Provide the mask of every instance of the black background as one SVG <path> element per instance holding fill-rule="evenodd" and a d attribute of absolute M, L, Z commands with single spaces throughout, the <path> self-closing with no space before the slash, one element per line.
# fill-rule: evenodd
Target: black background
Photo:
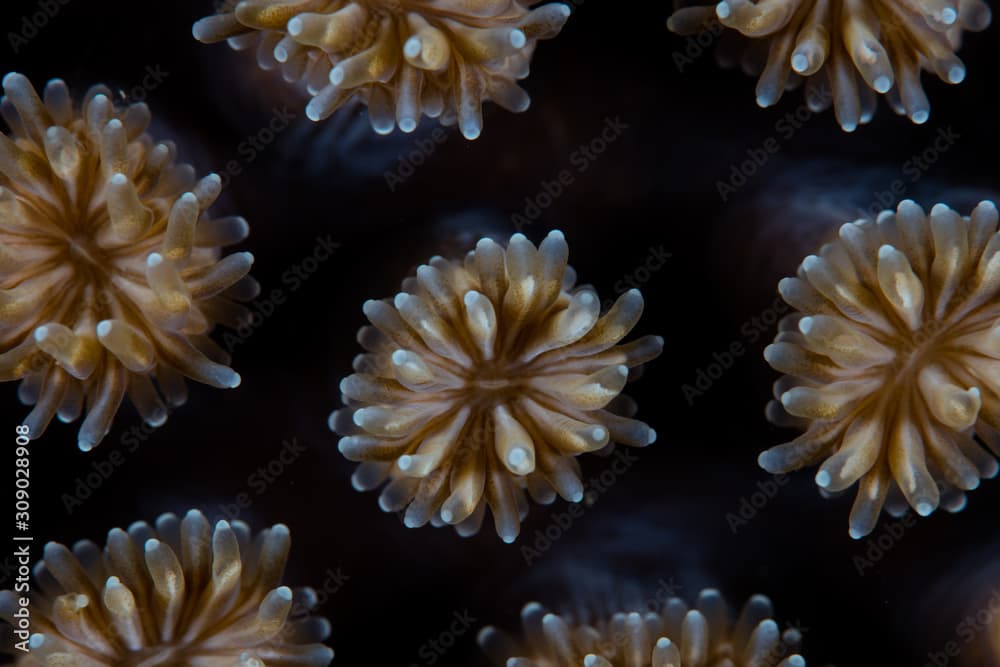
<path fill-rule="evenodd" d="M 71 1 L 16 54 L 7 40 L 40 5 L 6 1 L 0 11 L 0 70 L 26 73 L 40 90 L 50 77 L 64 77 L 78 98 L 94 82 L 130 92 L 156 65 L 168 75 L 147 94 L 157 139 L 172 138 L 201 175 L 242 159 L 215 213 L 245 215 L 262 290 L 282 289 L 288 299 L 233 351 L 244 384 L 231 392 L 191 384 L 191 399 L 132 453 L 125 439 L 141 421 L 126 404 L 104 444 L 87 455 L 76 450 L 76 425 L 54 424 L 33 449 L 34 519 L 37 540 L 102 540 L 106 529 L 198 506 L 212 519 L 243 490 L 254 500 L 239 516 L 256 528 L 285 521 L 294 535 L 287 582 L 321 587 L 329 569 L 350 577 L 320 610 L 332 621 L 336 665 L 427 665 L 420 648 L 448 628 L 455 612 L 513 628 L 521 605 L 536 598 L 561 611 L 583 604 L 612 606 L 654 597 L 668 582 L 690 600 L 705 584 L 719 587 L 734 604 L 759 591 L 775 600 L 779 619 L 806 627 L 804 654 L 812 665 L 922 665 L 953 638 L 963 614 L 1000 579 L 987 573 L 998 548 L 996 521 L 1000 482 L 984 482 L 963 513 L 918 520 L 860 577 L 857 566 L 873 543 L 848 538 L 847 518 L 853 493 L 830 501 L 818 497 L 810 470 L 793 475 L 751 522 L 732 533 L 726 517 L 771 478 L 754 463 L 758 452 L 793 436 L 770 426 L 762 414 L 775 375 L 760 356 L 775 326 L 756 326 L 775 300 L 775 284 L 839 224 L 853 219 L 898 178 L 923 206 L 945 201 L 963 210 L 997 186 L 996 27 L 966 40 L 967 81 L 954 88 L 924 76 L 933 111 L 928 124 L 917 128 L 882 104 L 873 122 L 851 135 L 840 132 L 830 111 L 815 116 L 789 139 L 775 125 L 802 104 L 801 92 L 787 93 L 776 109 L 757 109 L 750 77 L 718 68 L 708 51 L 679 71 L 673 56 L 687 44 L 666 30 L 667 3 L 582 2 L 557 40 L 540 43 L 526 87 L 534 98 L 531 110 L 517 116 L 488 105 L 482 138 L 469 143 L 452 130 L 412 176 L 391 191 L 384 177 L 436 126 L 426 118 L 415 135 L 373 136 L 361 112 L 346 112 L 314 127 L 287 86 L 223 45 L 203 46 L 191 38 L 190 24 L 212 10 L 209 2 Z M 634 334 L 663 334 L 667 348 L 629 391 L 660 439 L 530 567 L 521 553 L 566 505 L 533 506 L 517 544 L 503 545 L 487 521 L 480 535 L 463 541 L 449 529 L 409 529 L 377 508 L 375 493 L 359 494 L 348 483 L 354 465 L 341 458 L 325 418 L 339 403 L 338 381 L 350 371 L 363 300 L 395 294 L 402 279 L 433 254 L 457 255 L 486 232 L 502 240 L 515 231 L 510 218 L 566 167 L 575 171 L 575 182 L 524 231 L 535 243 L 554 227 L 567 233 L 573 267 L 606 298 L 615 295 L 627 275 L 641 280 L 647 313 Z M 723 204 L 715 184 L 771 136 L 781 149 Z M 119 449 L 126 462 L 69 515 L 63 504 L 80 478 Z M 298 118 L 250 163 L 238 146 L 285 104 Z M 260 496 L 247 480 L 292 438 L 308 449 Z M 577 146 L 596 137 L 609 117 L 629 126 L 583 174 L 569 162 Z M 682 389 L 734 342 L 747 351 L 691 405 Z M 295 292 L 283 278 L 327 237 L 341 247 Z M 903 165 L 948 129 L 959 138 L 913 183 Z M 436 663 L 452 665 L 485 665 L 470 629 Z M 0 414 L 10 437 L 25 411 L 11 383 L 0 387 Z M 660 271 L 637 274 L 653 247 L 672 254 Z M 581 461 L 586 473 L 598 475 L 610 462 L 592 456 Z M 874 538 L 895 521 L 885 516 Z"/>

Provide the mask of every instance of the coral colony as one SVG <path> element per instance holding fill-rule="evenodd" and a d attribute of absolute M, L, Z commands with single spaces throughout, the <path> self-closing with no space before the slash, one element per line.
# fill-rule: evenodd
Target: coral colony
<path fill-rule="evenodd" d="M 217 322 L 237 328 L 245 310 L 234 302 L 254 298 L 258 285 L 247 275 L 254 258 L 247 252 L 220 257 L 220 248 L 243 240 L 249 232 L 242 217 L 210 218 L 205 212 L 220 194 L 220 179 L 212 174 L 198 181 L 191 166 L 175 162 L 176 150 L 172 142 L 155 142 L 145 131 L 152 117 L 142 102 L 120 109 L 114 106 L 110 89 L 94 86 L 76 108 L 63 81 L 50 81 L 41 100 L 28 80 L 17 73 L 4 77 L 2 112 L 13 133 L 0 140 L 0 380 L 21 380 L 19 397 L 34 408 L 25 420 L 33 437 L 41 436 L 54 416 L 68 423 L 86 414 L 79 431 L 79 449 L 88 450 L 101 443 L 126 395 L 148 424 L 159 427 L 171 408 L 186 402 L 185 377 L 220 388 L 238 387 L 241 377 L 228 366 L 229 356 L 207 336 Z"/>
<path fill-rule="evenodd" d="M 55 416 L 67 424 L 82 418 L 76 441 L 85 453 L 104 440 L 126 396 L 144 421 L 121 439 L 131 452 L 187 398 L 186 378 L 221 389 L 241 385 L 228 354 L 285 300 L 279 288 L 252 311 L 240 304 L 258 296 L 249 252 L 223 253 L 249 236 L 245 219 L 208 215 L 224 184 L 215 173 L 198 179 L 170 141 L 155 141 L 147 131 L 153 117 L 145 103 L 116 104 L 110 88 L 98 85 L 76 102 L 63 80 L 50 80 L 40 96 L 26 77 L 13 72 L 2 79 L 0 154 L 0 381 L 19 381 L 18 397 L 33 408 L 16 430 L 17 467 L 28 467 L 30 441 L 42 436 Z M 379 507 L 400 514 L 406 527 L 451 526 L 463 538 L 479 533 L 488 513 L 501 540 L 514 543 L 531 505 L 569 501 L 571 519 L 581 516 L 585 492 L 579 455 L 651 445 L 658 437 L 623 390 L 664 348 L 664 339 L 650 334 L 622 343 L 640 321 L 645 300 L 635 287 L 606 302 L 568 266 L 569 247 L 562 231 L 550 231 L 537 246 L 519 232 L 504 243 L 483 237 L 461 258 L 432 257 L 389 298 L 366 301 L 353 372 L 339 383 L 343 406 L 328 418 L 358 491 L 379 490 Z M 758 455 L 759 466 L 776 475 L 818 464 L 815 480 L 825 496 L 857 487 L 848 533 L 856 539 L 873 532 L 883 509 L 895 514 L 962 510 L 968 492 L 1000 470 L 1000 218 L 995 204 L 984 200 L 966 216 L 941 203 L 927 211 L 910 200 L 849 224 L 779 284 L 780 300 L 740 329 L 749 343 L 780 329 L 764 358 L 781 375 L 765 417 L 801 435 Z M 106 542 L 49 543 L 32 571 L 30 544 L 19 548 L 12 591 L 0 592 L 0 616 L 12 626 L 18 664 L 31 667 L 159 665 L 321 667 L 332 662 L 329 622 L 311 613 L 322 599 L 314 590 L 283 585 L 291 532 L 282 523 L 254 534 L 242 520 L 210 522 L 193 510 L 109 531 Z M 319 122 L 347 105 L 364 106 L 375 133 L 413 132 L 425 115 L 473 140 L 482 133 L 484 102 L 522 113 L 531 101 L 522 88 L 538 41 L 557 37 L 572 12 L 568 4 L 506 0 L 223 0 L 216 13 L 193 24 L 195 39 L 255 52 L 258 65 L 308 93 L 307 118 Z M 951 85 L 963 82 L 967 68 L 956 55 L 965 32 L 986 29 L 992 13 L 982 0 L 724 0 L 715 4 L 682 2 L 667 23 L 673 32 L 735 42 L 743 70 L 758 75 L 757 103 L 774 106 L 784 92 L 804 84 L 810 114 L 831 107 L 848 133 L 872 119 L 879 94 L 915 124 L 927 122 L 931 108 L 920 79 L 925 69 Z M 753 595 L 734 616 L 717 590 L 705 589 L 692 607 L 676 596 L 653 608 L 594 611 L 579 603 L 556 615 L 534 601 L 523 608 L 519 637 L 488 626 L 479 633 L 479 645 L 496 667 L 805 667 L 799 630 L 779 628 L 768 597 Z M 700 398 L 749 346 L 735 342 L 681 390 L 689 405 Z M 580 174 L 629 126 L 616 116 L 592 142 L 568 156 Z M 314 254 L 283 273 L 282 284 L 294 292 L 340 245 L 320 236 Z M 576 178 L 565 168 L 544 195 L 511 219 L 517 229 L 539 222 L 546 207 Z M 52 14 L 46 8 L 9 36 L 15 54 Z M 418 148 L 428 155 L 450 135 L 437 126 Z M 778 149 L 772 140 L 748 152 L 757 168 Z M 744 501 L 750 515 L 726 515 L 734 534 L 758 508 Z M 782 477 L 754 493 L 766 503 L 785 482 Z M 338 571 L 322 584 L 326 597 L 348 579 Z M 659 246 L 645 266 L 655 271 L 669 255 Z M 210 336 L 218 324 L 234 330 L 219 344 Z M 536 543 L 527 565 L 551 545 Z M 623 471 L 636 459 L 618 450 Z M 724 203 L 739 185 L 718 189 Z M 854 560 L 860 574 L 874 563 Z"/>

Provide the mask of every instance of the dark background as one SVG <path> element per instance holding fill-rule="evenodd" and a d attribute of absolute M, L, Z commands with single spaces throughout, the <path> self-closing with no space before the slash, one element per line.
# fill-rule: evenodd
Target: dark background
<path fill-rule="evenodd" d="M 50 77 L 65 78 L 77 98 L 99 81 L 129 94 L 156 65 L 168 75 L 146 95 L 154 116 L 154 137 L 174 139 L 201 176 L 240 159 L 244 170 L 230 181 L 215 214 L 243 214 L 252 224 L 248 242 L 263 291 L 282 289 L 288 300 L 233 349 L 243 385 L 229 392 L 192 384 L 190 400 L 158 432 L 134 441 L 141 420 L 126 404 L 104 444 L 87 455 L 76 450 L 76 425 L 53 424 L 33 450 L 34 520 L 37 540 L 102 539 L 108 528 L 197 506 L 215 520 L 240 492 L 250 492 L 254 503 L 239 514 L 255 528 L 285 521 L 294 535 L 287 582 L 321 587 L 330 570 L 350 578 L 320 609 L 332 622 L 336 665 L 429 665 L 419 651 L 466 609 L 477 622 L 515 628 L 520 605 L 535 598 L 560 611 L 582 604 L 614 606 L 653 598 L 668 585 L 690 600 L 703 585 L 718 586 L 734 604 L 759 591 L 773 597 L 781 620 L 805 627 L 805 655 L 812 665 L 920 665 L 953 638 L 963 615 L 1000 577 L 982 574 L 998 552 L 996 521 L 1000 482 L 984 482 L 958 516 L 939 512 L 882 541 L 891 547 L 859 576 L 857 559 L 880 547 L 847 537 L 847 518 L 854 491 L 832 501 L 818 497 L 811 470 L 792 475 L 754 519 L 733 534 L 726 517 L 771 478 L 754 463 L 760 451 L 794 436 L 769 426 L 762 413 L 775 377 L 760 355 L 775 330 L 752 319 L 769 317 L 776 285 L 840 223 L 852 220 L 898 178 L 924 207 L 943 200 L 965 212 L 998 185 L 995 29 L 969 37 L 961 55 L 970 70 L 966 82 L 954 88 L 924 76 L 933 111 L 927 125 L 917 128 L 882 104 L 873 122 L 852 135 L 841 133 L 830 111 L 812 118 L 789 139 L 775 129 L 780 117 L 802 105 L 801 92 L 788 93 L 775 110 L 755 107 L 752 78 L 718 68 L 707 51 L 679 72 L 673 57 L 687 42 L 666 31 L 667 3 L 580 3 L 559 38 L 539 45 L 527 83 L 534 105 L 520 116 L 488 106 L 482 138 L 468 143 L 452 129 L 413 176 L 390 191 L 385 178 L 436 125 L 425 119 L 416 135 L 373 136 L 362 113 L 346 111 L 317 127 L 304 118 L 303 105 L 280 80 L 222 45 L 202 46 L 190 36 L 191 23 L 212 11 L 210 2 L 70 1 L 17 53 L 0 41 L 0 72 L 23 71 L 40 90 Z M 484 232 L 503 240 L 515 231 L 510 219 L 569 163 L 577 146 L 596 137 L 609 117 L 629 127 L 525 232 L 535 243 L 554 227 L 567 233 L 573 267 L 606 298 L 615 295 L 627 275 L 641 282 L 648 310 L 635 333 L 665 336 L 666 351 L 629 390 L 660 439 L 530 567 L 521 553 L 566 505 L 533 506 L 517 544 L 503 545 L 487 520 L 480 535 L 463 541 L 449 529 L 408 529 L 349 484 L 354 465 L 340 457 L 325 418 L 339 403 L 338 381 L 350 371 L 363 300 L 395 294 L 402 279 L 433 254 L 461 254 Z M 771 136 L 782 148 L 723 204 L 715 184 Z M 308 449 L 260 496 L 247 480 L 292 438 Z M 270 121 L 273 106 L 287 105 L 298 119 L 250 162 L 239 144 Z M 681 390 L 734 342 L 747 351 L 691 405 Z M 69 514 L 63 496 L 117 449 L 126 462 Z M 913 184 L 903 166 L 949 127 L 959 138 Z M 282 279 L 327 237 L 341 247 L 296 289 Z M 470 629 L 436 662 L 451 665 L 485 665 Z M 0 10 L 2 34 L 18 30 L 39 4 L 7 1 Z M 0 413 L 9 433 L 25 413 L 12 382 L 0 388 Z M 659 272 L 638 272 L 654 247 L 672 254 Z M 581 461 L 586 473 L 598 475 L 610 462 L 591 456 Z M 872 538 L 885 534 L 893 520 L 885 516 Z"/>

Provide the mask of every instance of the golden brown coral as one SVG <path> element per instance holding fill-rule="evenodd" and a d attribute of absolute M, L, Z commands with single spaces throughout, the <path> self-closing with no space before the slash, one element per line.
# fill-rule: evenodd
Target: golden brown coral
<path fill-rule="evenodd" d="M 366 102 L 372 127 L 381 134 L 390 133 L 397 124 L 406 133 L 414 130 L 423 114 L 452 126 L 456 121 L 466 139 L 477 139 L 482 129 L 482 103 L 491 100 L 514 113 L 527 110 L 530 99 L 515 81 L 526 77 L 537 40 L 556 36 L 570 13 L 568 4 L 550 4 L 530 11 L 522 0 L 245 0 L 228 3 L 218 15 L 202 19 L 192 28 L 195 38 L 208 44 L 226 39 L 237 50 L 256 46 L 258 62 L 262 68 L 279 67 L 287 82 L 303 81 L 312 97 L 305 112 L 314 122 L 326 118 L 353 97 Z"/>
<path fill-rule="evenodd" d="M 989 7 L 981 0 L 725 0 L 713 6 L 688 7 L 677 11 L 668 22 L 670 29 L 681 34 L 693 34 L 716 17 L 723 25 L 757 41 L 747 52 L 743 67 L 760 74 L 756 90 L 758 105 L 765 107 L 775 104 L 785 90 L 796 86 L 806 77 L 807 102 L 814 112 L 833 106 L 840 124 L 847 132 L 870 120 L 876 109 L 876 93 L 886 94 L 893 110 L 917 123 L 927 122 L 930 106 L 919 79 L 922 70 L 932 71 L 947 83 L 958 84 L 965 78 L 965 67 L 955 54 L 964 31 L 984 30 L 992 20 Z"/>
<path fill-rule="evenodd" d="M 192 509 L 182 520 L 172 514 L 160 515 L 154 528 L 139 521 L 126 530 L 111 529 L 103 551 L 91 541 L 81 541 L 71 551 L 59 543 L 49 543 L 34 573 L 39 591 L 31 597 L 32 623 L 31 652 L 18 661 L 22 665 L 107 667 L 127 665 L 155 665 L 328 666 L 334 652 L 321 643 L 329 634 L 329 622 L 307 613 L 316 604 L 316 593 L 307 588 L 293 590 L 280 584 L 290 548 L 290 530 L 280 523 L 253 536 L 245 523 L 220 521 L 213 528 L 201 513 Z M 19 601 L 7 590 L 0 597 L 0 613 L 13 625 Z"/>
<path fill-rule="evenodd" d="M 33 438 L 41 435 L 54 416 L 71 423 L 86 409 L 87 415 L 79 431 L 79 447 L 87 451 L 102 440 L 126 394 L 149 425 L 158 426 L 167 419 L 167 404 L 178 406 L 187 398 L 183 376 L 221 388 L 238 386 L 241 377 L 225 365 L 229 357 L 206 336 L 217 321 L 238 327 L 243 309 L 232 301 L 254 297 L 257 284 L 247 276 L 253 257 L 247 252 L 220 258 L 220 247 L 243 240 L 249 229 L 241 217 L 210 219 L 205 212 L 221 192 L 221 180 L 214 174 L 197 181 L 190 165 L 174 163 L 176 149 L 171 142 L 155 143 L 145 131 L 151 116 L 143 103 L 116 110 L 109 90 L 101 86 L 89 90 L 80 109 L 74 109 L 67 87 L 60 79 L 48 82 L 42 102 L 25 76 L 11 73 L 4 78 L 2 111 L 13 135 L 0 135 L 0 380 L 21 380 L 20 399 L 36 406 L 25 421 Z"/>
<path fill-rule="evenodd" d="M 435 257 L 402 285 L 404 290 L 391 301 L 367 301 L 363 310 L 374 326 L 362 328 L 358 339 L 368 352 L 355 359 L 355 373 L 340 383 L 346 408 L 331 415 L 330 427 L 343 436 L 338 447 L 349 460 L 362 461 L 352 480 L 358 490 L 374 489 L 390 478 L 378 501 L 384 511 L 406 510 L 407 526 L 452 524 L 462 536 L 478 533 L 487 504 L 493 512 L 497 533 L 508 543 L 515 539 L 527 507 L 525 488 L 537 502 L 552 502 L 557 494 L 576 503 L 584 496 L 576 455 L 606 448 L 611 441 L 642 447 L 654 441 L 656 433 L 643 423 L 615 413 L 632 410 L 619 396 L 628 379 L 629 369 L 660 354 L 663 340 L 651 335 L 625 345 L 616 345 L 639 320 L 644 302 L 638 290 L 627 291 L 602 318 L 597 294 L 589 287 L 573 288 L 576 276 L 567 265 L 568 247 L 561 232 L 551 232 L 538 248 L 519 233 L 511 238 L 507 249 L 485 238 L 461 262 Z"/>
<path fill-rule="evenodd" d="M 695 609 L 690 609 L 680 598 L 671 598 L 660 613 L 650 611 L 618 613 L 594 626 L 584 624 L 572 625 L 561 617 L 546 611 L 539 603 L 528 603 L 521 612 L 525 638 L 517 640 L 492 627 L 485 628 L 479 635 L 479 642 L 496 667 L 805 667 L 806 661 L 795 652 L 802 634 L 792 628 L 783 633 L 772 618 L 773 610 L 769 599 L 760 595 L 753 596 L 744 606 L 736 622 L 732 622 L 724 600 L 716 589 L 701 591 Z"/>
<path fill-rule="evenodd" d="M 895 212 L 883 211 L 875 221 L 862 220 L 842 226 L 839 239 L 803 261 L 795 278 L 785 278 L 779 286 L 783 298 L 800 312 L 787 317 L 775 342 L 764 351 L 769 364 L 787 375 L 778 381 L 768 413 L 772 421 L 806 430 L 797 440 L 761 453 L 760 466 L 773 473 L 787 472 L 825 459 L 816 476 L 817 485 L 828 492 L 843 491 L 860 480 L 860 488 L 850 518 L 850 534 L 856 539 L 871 532 L 887 499 L 900 494 L 922 516 L 942 505 L 951 512 L 964 508 L 964 493 L 998 472 L 998 463 L 983 446 L 1000 456 L 1000 239 L 997 208 L 990 202 L 981 202 L 967 218 L 939 203 L 927 214 L 913 201 L 903 201 Z"/>

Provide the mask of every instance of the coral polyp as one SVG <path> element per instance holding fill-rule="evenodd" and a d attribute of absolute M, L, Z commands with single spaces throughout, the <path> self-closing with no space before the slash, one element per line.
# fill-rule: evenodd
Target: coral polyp
<path fill-rule="evenodd" d="M 521 234 L 512 236 L 506 249 L 490 239 L 482 239 L 462 262 L 435 257 L 403 283 L 403 290 L 391 300 L 365 302 L 363 311 L 374 326 L 361 328 L 358 339 L 367 352 L 355 359 L 355 372 L 340 384 L 346 408 L 331 415 L 330 427 L 343 436 L 339 449 L 348 459 L 362 462 L 352 479 L 358 490 L 374 489 L 389 480 L 378 501 L 384 512 L 405 511 L 404 522 L 410 527 L 451 524 L 463 535 L 478 533 L 487 505 L 492 512 L 498 536 L 510 543 L 516 538 L 527 507 L 526 490 L 536 502 L 551 503 L 557 493 L 566 500 L 578 503 L 584 495 L 577 455 L 607 449 L 612 442 L 642 447 L 655 441 L 655 432 L 643 423 L 630 418 L 635 406 L 619 395 L 631 375 L 628 370 L 661 354 L 662 338 L 648 335 L 628 344 L 616 345 L 637 324 L 644 306 L 639 290 L 626 291 L 602 317 L 597 293 L 590 287 L 574 287 L 575 274 L 567 265 L 568 247 L 561 232 L 551 232 L 537 248 Z"/>
<path fill-rule="evenodd" d="M 967 503 L 964 493 L 997 474 L 1000 451 L 1000 239 L 997 207 L 984 200 L 966 218 L 941 203 L 927 213 L 913 201 L 903 201 L 895 211 L 883 211 L 876 220 L 861 220 L 841 226 L 839 238 L 802 262 L 797 277 L 784 279 L 779 286 L 783 298 L 798 311 L 783 320 L 778 338 L 764 352 L 773 368 L 787 374 L 775 384 L 775 400 L 767 408 L 772 421 L 806 431 L 795 440 L 761 453 L 759 464 L 771 473 L 782 473 L 822 461 L 815 481 L 827 493 L 860 485 L 850 517 L 850 534 L 857 539 L 871 532 L 886 501 L 893 512 L 909 506 L 925 517 L 939 506 L 955 513 Z"/>
<path fill-rule="evenodd" d="M 726 0 L 710 6 L 687 7 L 676 11 L 667 25 L 679 34 L 694 34 L 715 20 L 752 41 L 743 55 L 743 69 L 759 74 L 756 95 L 760 107 L 775 105 L 785 90 L 797 87 L 805 78 L 807 103 L 814 112 L 833 106 L 842 129 L 851 132 L 874 116 L 878 94 L 885 94 L 893 110 L 919 124 L 928 120 L 931 107 L 920 80 L 922 71 L 931 71 L 948 84 L 962 83 L 967 70 L 955 53 L 959 49 L 964 31 L 981 31 L 989 25 L 992 12 L 983 0 Z"/>
<path fill-rule="evenodd" d="M 43 433 L 54 416 L 70 423 L 86 412 L 77 440 L 81 449 L 89 450 L 105 437 L 124 397 L 128 396 L 148 425 L 159 426 L 167 419 L 169 409 L 186 401 L 185 376 L 222 389 L 238 386 L 241 377 L 228 366 L 228 355 L 207 336 L 216 322 L 238 327 L 245 309 L 233 302 L 254 297 L 257 285 L 247 274 L 254 258 L 246 252 L 220 258 L 220 247 L 242 241 L 249 231 L 244 219 L 236 217 L 212 219 L 205 212 L 220 194 L 221 180 L 214 174 L 197 181 L 192 166 L 175 162 L 176 149 L 172 142 L 156 143 L 145 131 L 152 117 L 144 103 L 116 109 L 111 91 L 101 85 L 91 89 L 76 109 L 66 85 L 60 80 L 49 81 L 42 101 L 24 75 L 8 74 L 3 81 L 5 96 L 0 107 L 12 135 L 0 135 L 0 381 L 22 380 L 19 393 L 23 402 L 35 406 L 24 422 L 35 439 Z"/>
<path fill-rule="evenodd" d="M 280 523 L 253 536 L 246 523 L 219 521 L 213 528 L 201 513 L 193 509 L 181 519 L 171 513 L 159 516 L 154 527 L 144 522 L 110 530 L 104 550 L 91 541 L 77 542 L 71 550 L 59 543 L 49 543 L 34 570 L 37 586 L 31 596 L 32 634 L 27 642 L 30 652 L 22 655 L 17 664 L 28 666 L 216 665 L 295 665 L 318 667 L 330 664 L 334 652 L 322 644 L 331 628 L 325 619 L 307 614 L 316 605 L 317 594 L 309 588 L 292 589 L 281 584 L 290 548 L 290 532 Z M 12 592 L 0 593 L 0 613 L 11 624 L 19 604 Z"/>
<path fill-rule="evenodd" d="M 406 133 L 415 130 L 423 114 L 451 126 L 457 122 L 464 137 L 475 140 L 482 131 L 482 103 L 492 101 L 512 112 L 523 112 L 529 107 L 529 95 L 515 82 L 526 77 L 537 41 L 557 36 L 570 13 L 569 5 L 554 3 L 530 10 L 523 0 L 491 0 L 472 2 L 465 0 L 229 0 L 218 14 L 198 21 L 193 28 L 195 38 L 208 44 L 225 40 L 235 49 L 255 48 L 259 65 L 264 69 L 280 68 L 286 82 L 303 82 L 312 98 L 305 112 L 314 121 L 325 119 L 353 98 L 367 104 L 371 126 L 382 135 L 398 127 Z"/>
<path fill-rule="evenodd" d="M 721 595 L 714 588 L 701 591 L 693 610 L 681 598 L 670 598 L 659 612 L 647 610 L 617 613 L 594 624 L 576 623 L 549 612 L 537 602 L 530 603 L 522 609 L 523 638 L 515 638 L 493 627 L 486 628 L 479 633 L 479 642 L 495 667 L 749 667 L 805 667 L 806 661 L 795 652 L 801 640 L 801 633 L 793 628 L 782 632 L 773 617 L 771 601 L 761 594 L 751 597 L 734 622 Z"/>

